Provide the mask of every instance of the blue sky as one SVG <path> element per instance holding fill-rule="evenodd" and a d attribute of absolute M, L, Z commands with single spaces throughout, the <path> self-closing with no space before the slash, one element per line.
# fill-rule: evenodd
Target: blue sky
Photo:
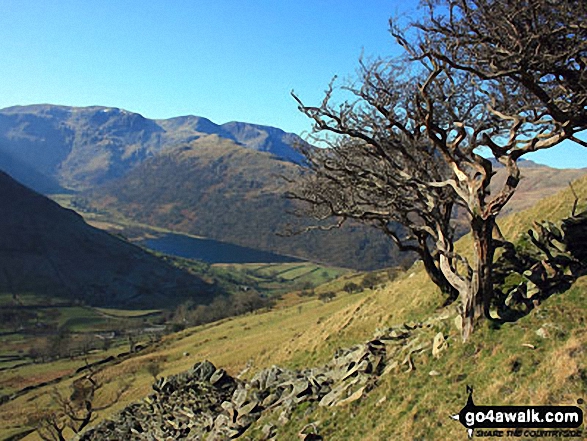
<path fill-rule="evenodd" d="M 292 89 L 309 104 L 319 103 L 330 80 L 335 74 L 343 78 L 353 75 L 362 51 L 366 56 L 389 55 L 397 49 L 388 33 L 388 18 L 394 14 L 415 15 L 418 0 L 287 0 L 99 0 L 0 0 L 0 107 L 38 103 L 48 103 L 78 106 L 101 105 L 118 107 L 137 112 L 149 118 L 165 118 L 189 114 L 207 117 L 218 124 L 235 120 L 275 126 L 299 134 L 310 129 L 309 119 L 299 113 L 290 93 Z M 560 167 L 587 167 L 587 149 L 567 147 L 551 152 L 540 153 L 530 159 Z"/>

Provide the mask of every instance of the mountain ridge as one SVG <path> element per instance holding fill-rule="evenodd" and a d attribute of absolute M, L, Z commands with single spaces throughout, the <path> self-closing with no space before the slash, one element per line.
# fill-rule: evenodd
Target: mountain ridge
<path fill-rule="evenodd" d="M 73 190 L 88 189 L 120 177 L 144 160 L 166 149 L 190 142 L 203 136 L 215 135 L 232 140 L 244 147 L 267 152 L 281 159 L 294 162 L 301 160 L 301 156 L 290 144 L 303 142 L 300 137 L 273 127 L 236 122 L 219 125 L 203 117 L 189 115 L 166 119 L 148 119 L 137 113 L 113 107 L 97 106 L 80 107 L 39 104 L 27 106 L 16 106 L 0 109 L 0 152 L 9 155 L 23 164 L 36 170 L 47 178 L 56 180 L 62 187 Z M 25 180 L 27 175 L 14 168 L 17 180 Z M 0 166 L 4 165 L 0 157 Z"/>
<path fill-rule="evenodd" d="M 297 208 L 283 196 L 301 169 L 302 156 L 294 147 L 304 141 L 298 136 L 273 127 L 237 122 L 217 124 L 204 117 L 190 115 L 155 120 L 121 109 L 101 106 L 79 107 L 35 105 L 0 109 L 0 169 L 5 168 L 17 179 L 42 192 L 63 192 L 71 189 L 78 194 L 74 198 L 80 207 L 118 213 L 132 220 L 182 233 L 186 233 L 341 267 L 366 270 L 406 263 L 411 257 L 402 256 L 382 233 L 367 226 L 349 225 L 341 230 L 321 231 L 287 238 L 279 236 L 291 229 L 304 230 L 311 222 L 288 215 Z M 509 212 L 526 208 L 542 197 L 554 193 L 586 170 L 556 170 L 524 160 L 521 164 L 523 177 L 516 193 L 505 209 Z M 502 182 L 505 170 L 496 166 L 495 184 Z"/>

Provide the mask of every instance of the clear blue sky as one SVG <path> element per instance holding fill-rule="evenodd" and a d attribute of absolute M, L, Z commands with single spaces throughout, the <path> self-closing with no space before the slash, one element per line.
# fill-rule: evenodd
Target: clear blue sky
<path fill-rule="evenodd" d="M 318 104 L 331 78 L 336 74 L 344 78 L 353 74 L 362 51 L 368 56 L 392 54 L 396 48 L 388 32 L 388 18 L 393 15 L 415 13 L 417 0 L 55 0 L 0 0 L 0 108 L 16 105 L 46 103 L 78 106 L 99 105 L 119 107 L 139 113 L 149 118 L 163 118 L 191 114 L 207 117 L 218 124 L 235 120 L 275 126 L 299 134 L 311 128 L 308 119 L 300 114 L 290 94 L 292 89 L 308 103 Z M 587 149 L 572 148 L 538 155 L 530 159 L 561 167 L 587 167 Z"/>

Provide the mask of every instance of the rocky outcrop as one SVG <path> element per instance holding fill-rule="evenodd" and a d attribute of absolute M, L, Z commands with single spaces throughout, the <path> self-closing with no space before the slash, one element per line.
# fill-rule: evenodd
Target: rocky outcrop
<path fill-rule="evenodd" d="M 549 221 L 535 222 L 532 228 L 515 245 L 509 242 L 502 243 L 503 253 L 494 265 L 494 271 L 496 286 L 496 304 L 500 318 L 510 319 L 528 312 L 546 298 L 554 293 L 566 290 L 581 275 L 587 270 L 587 211 L 567 218 L 557 225 Z"/>
<path fill-rule="evenodd" d="M 396 371 L 409 371 L 415 369 L 414 359 L 417 354 L 431 350 L 435 341 L 435 355 L 439 358 L 449 345 L 443 336 L 429 332 L 436 322 L 449 319 L 449 314 L 423 323 L 407 323 L 400 326 L 378 330 L 372 340 L 337 352 L 329 363 L 323 366 L 304 370 L 292 370 L 274 366 L 262 370 L 247 381 L 234 378 L 208 361 L 198 362 L 190 371 L 158 380 L 153 386 L 154 392 L 140 402 L 130 405 L 111 420 L 103 422 L 80 437 L 84 441 L 116 439 L 135 440 L 169 439 L 178 440 L 204 440 L 211 441 L 237 439 L 256 421 L 267 412 L 278 416 L 277 425 L 286 424 L 297 406 L 307 402 L 324 407 L 342 406 L 360 399 L 374 387 L 380 377 Z M 265 424 L 261 430 L 263 439 L 279 439 L 279 427 L 272 424 Z M 301 439 L 321 439 L 316 425 L 302 429 Z"/>

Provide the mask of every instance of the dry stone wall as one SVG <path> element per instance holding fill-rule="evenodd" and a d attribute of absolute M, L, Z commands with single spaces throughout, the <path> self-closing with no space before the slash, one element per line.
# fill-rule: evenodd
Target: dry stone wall
<path fill-rule="evenodd" d="M 237 439 L 266 412 L 276 412 L 279 416 L 278 424 L 286 424 L 297 406 L 305 402 L 327 407 L 341 406 L 360 399 L 374 387 L 381 376 L 400 370 L 408 371 L 414 369 L 414 356 L 425 351 L 433 351 L 434 356 L 440 356 L 448 345 L 443 333 L 434 334 L 433 328 L 436 322 L 449 319 L 450 314 L 422 323 L 408 323 L 396 327 L 379 330 L 371 341 L 350 348 L 338 350 L 330 362 L 323 366 L 302 370 L 292 370 L 274 366 L 260 371 L 248 381 L 234 378 L 208 361 L 198 362 L 190 371 L 158 380 L 153 385 L 153 392 L 141 401 L 130 405 L 112 419 L 103 422 L 78 437 L 82 441 L 123 440 L 192 440 L 213 441 Z M 279 439 L 279 427 L 270 424 L 263 428 L 264 439 Z M 320 428 L 312 427 L 300 435 L 302 439 L 321 439 L 317 433 Z"/>

